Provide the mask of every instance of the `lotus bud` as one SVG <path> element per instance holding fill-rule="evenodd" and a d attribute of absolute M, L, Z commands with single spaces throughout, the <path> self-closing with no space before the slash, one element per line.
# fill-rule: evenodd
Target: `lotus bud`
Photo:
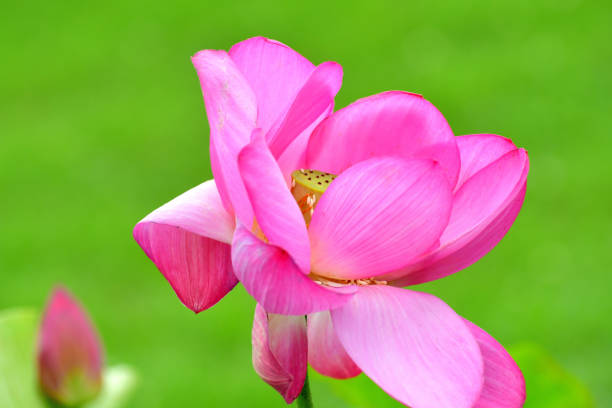
<path fill-rule="evenodd" d="M 65 289 L 57 288 L 53 293 L 44 313 L 38 340 L 38 373 L 40 385 L 43 391 L 50 399 L 70 407 L 80 405 L 96 397 L 100 391 L 102 384 L 102 366 L 103 354 L 100 340 L 92 323 L 82 308 L 69 294 Z"/>

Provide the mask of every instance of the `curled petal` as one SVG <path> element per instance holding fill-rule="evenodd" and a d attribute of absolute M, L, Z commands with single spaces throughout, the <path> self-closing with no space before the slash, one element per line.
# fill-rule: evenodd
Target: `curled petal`
<path fill-rule="evenodd" d="M 474 134 L 472 135 L 466 135 L 457 137 L 456 139 L 459 150 L 461 162 L 460 172 L 458 181 L 455 187 L 455 192 L 470 178 L 479 171 L 509 152 L 517 148 L 510 139 L 500 136 L 492 134 Z"/>
<path fill-rule="evenodd" d="M 191 57 L 200 80 L 210 128 L 210 135 L 211 165 L 224 206 L 231 213 L 235 213 L 242 222 L 248 223 L 252 222 L 252 212 L 237 166 L 237 157 L 239 152 L 250 140 L 251 134 L 255 128 L 257 109 L 255 96 L 248 83 L 227 53 L 225 51 L 203 50 Z"/>
<path fill-rule="evenodd" d="M 495 217 L 522 189 L 525 184 L 528 170 L 528 160 L 527 153 L 520 148 L 509 152 L 467 180 L 463 186 L 457 192 L 453 200 L 453 209 L 449 223 L 441 238 L 441 245 L 456 240 L 475 227 L 481 224 L 490 217 Z"/>
<path fill-rule="evenodd" d="M 460 166 L 459 155 L 454 136 L 444 117 L 432 104 L 419 95 L 396 91 L 390 91 L 364 98 L 334 113 L 320 124 L 314 132 L 309 142 L 306 155 L 307 167 L 336 174 L 359 162 L 373 157 L 394 156 L 405 158 L 423 158 L 438 161 L 445 172 L 452 187 L 456 182 Z"/>
<path fill-rule="evenodd" d="M 236 44 L 230 49 L 229 54 L 237 67 L 248 82 L 256 97 L 258 104 L 257 125 L 266 135 L 272 126 L 287 110 L 315 67 L 311 62 L 289 47 L 277 41 L 261 37 L 254 37 Z"/>
<path fill-rule="evenodd" d="M 321 198 L 314 212 L 309 228 L 312 250 L 312 269 L 314 274 L 341 279 L 351 279 L 370 278 L 395 269 L 418 257 L 436 243 L 447 223 L 452 201 L 450 186 L 440 166 L 429 160 L 389 158 L 377 158 L 361 162 L 347 170 L 334 180 Z"/>
<path fill-rule="evenodd" d="M 330 288 L 319 285 L 302 272 L 287 252 L 276 246 L 268 244 L 259 239 L 246 228 L 240 224 L 235 232 L 232 247 L 232 260 L 235 273 L 248 292 L 270 313 L 293 315 L 302 315 L 337 307 L 347 302 L 355 291 L 354 286 L 348 286 L 341 288 Z"/>
<path fill-rule="evenodd" d="M 331 106 L 329 111 L 324 112 L 307 128 L 298 135 L 277 159 L 278 164 L 281 169 L 288 186 L 291 184 L 291 173 L 297 169 L 306 168 L 306 147 L 311 134 L 318 124 L 332 112 L 334 106 Z"/>
<path fill-rule="evenodd" d="M 513 149 L 471 176 L 454 195 L 452 212 L 448 225 L 440 239 L 440 246 L 426 257 L 386 276 L 386 280 L 395 280 L 394 285 L 401 286 L 421 283 L 441 278 L 467 267 L 478 260 L 494 247 L 507 233 L 519 212 L 524 200 L 529 163 L 527 153 L 522 149 Z"/>
<path fill-rule="evenodd" d="M 298 136 L 305 129 L 325 113 L 333 109 L 334 99 L 341 86 L 342 80 L 342 67 L 334 62 L 325 62 L 317 66 L 297 95 L 291 106 L 281 122 L 268 139 L 271 152 L 276 157 L 280 157 L 285 150 Z"/>
<path fill-rule="evenodd" d="M 252 334 L 252 357 L 254 369 L 263 380 L 277 390 L 289 405 L 299 395 L 305 381 L 307 370 L 307 355 L 308 351 L 306 331 L 306 322 L 304 316 L 289 316 L 274 314 L 267 314 L 263 308 L 258 303 L 255 313 Z"/>
<path fill-rule="evenodd" d="M 484 363 L 484 384 L 479 399 L 473 408 L 519 408 L 523 406 L 526 396 L 524 379 L 519 367 L 501 344 L 500 344 L 490 335 L 482 329 L 470 322 L 466 320 L 465 323 L 472 333 L 479 345 L 482 355 Z"/>
<path fill-rule="evenodd" d="M 478 345 L 462 319 L 452 309 L 439 299 L 428 294 L 387 286 L 364 286 L 358 291 L 345 306 L 331 311 L 332 320 L 339 339 L 351 359 L 376 383 L 385 391 L 402 403 L 414 408 L 471 408 L 478 397 L 483 383 L 483 363 Z"/>
<path fill-rule="evenodd" d="M 171 225 L 189 232 L 229 244 L 231 243 L 235 225 L 234 218 L 224 209 L 214 180 L 209 180 L 187 191 L 146 216 L 140 223 L 149 223 Z"/>
<path fill-rule="evenodd" d="M 361 369 L 353 362 L 344 349 L 337 336 L 334 330 L 329 311 L 323 311 L 308 315 L 308 360 L 312 367 L 314 369 L 321 374 L 338 379 L 345 379 L 355 377 L 361 373 Z"/>
<path fill-rule="evenodd" d="M 38 370 L 40 383 L 45 394 L 54 400 L 69 406 L 74 406 L 89 401 L 99 393 L 102 383 L 102 347 L 94 327 L 82 308 L 78 304 L 64 289 L 55 289 L 50 301 L 46 308 L 40 330 L 38 346 Z"/>
<path fill-rule="evenodd" d="M 253 141 L 240 152 L 239 159 L 239 168 L 253 208 L 256 220 L 258 224 L 269 243 L 280 247 L 287 251 L 303 272 L 307 274 L 310 269 L 310 246 L 305 222 L 297 203 L 288 188 L 279 167 L 267 147 L 264 138 L 260 135 L 254 137 Z"/>
<path fill-rule="evenodd" d="M 224 209 L 213 180 L 204 183 L 188 191 L 151 213 L 136 225 L 133 232 L 134 238 L 166 278 L 183 304 L 197 313 L 215 304 L 238 283 L 231 266 L 231 248 L 226 242 L 231 242 L 234 226 L 234 219 Z"/>
<path fill-rule="evenodd" d="M 185 231 L 169 225 L 157 225 L 149 223 L 137 225 L 134 231 L 135 238 L 148 256 L 152 260 L 168 281 L 183 304 L 196 313 L 211 307 L 224 297 L 236 285 L 237 280 L 232 271 L 230 246 L 221 242 L 194 234 Z"/>

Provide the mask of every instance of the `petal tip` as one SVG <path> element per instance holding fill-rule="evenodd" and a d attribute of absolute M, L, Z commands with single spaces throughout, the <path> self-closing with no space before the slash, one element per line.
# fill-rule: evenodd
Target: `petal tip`
<path fill-rule="evenodd" d="M 182 303 L 196 314 L 215 305 L 236 285 L 237 281 L 231 268 L 230 245 L 210 238 L 193 233 L 176 226 L 147 221 L 137 224 L 134 230 L 135 239 L 149 258 L 166 279 Z"/>
<path fill-rule="evenodd" d="M 307 347 L 306 322 L 303 316 L 291 316 L 268 314 L 261 305 L 257 304 L 254 317 L 252 334 L 253 368 L 260 377 L 280 394 L 287 404 L 292 403 L 301 392 L 307 372 Z"/>

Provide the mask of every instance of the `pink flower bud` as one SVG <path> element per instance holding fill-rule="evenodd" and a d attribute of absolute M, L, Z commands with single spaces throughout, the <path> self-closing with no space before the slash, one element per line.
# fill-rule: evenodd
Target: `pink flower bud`
<path fill-rule="evenodd" d="M 38 340 L 38 371 L 40 384 L 44 392 L 49 398 L 68 406 L 75 406 L 92 399 L 99 393 L 102 383 L 102 347 L 98 336 L 93 325 L 81 307 L 69 294 L 65 289 L 57 288 L 53 293 L 44 313 Z"/>

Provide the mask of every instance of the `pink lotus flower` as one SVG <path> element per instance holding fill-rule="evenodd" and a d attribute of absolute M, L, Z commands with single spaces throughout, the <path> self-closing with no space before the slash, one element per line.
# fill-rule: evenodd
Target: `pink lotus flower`
<path fill-rule="evenodd" d="M 344 379 L 363 372 L 393 397 L 414 408 L 520 407 L 525 399 L 524 382 L 519 369 L 501 345 L 479 328 L 459 316 L 438 297 L 400 287 L 436 280 L 465 268 L 486 254 L 507 232 L 519 212 L 525 193 L 529 161 L 526 152 L 500 136 L 484 134 L 455 137 L 441 113 L 420 95 L 394 91 L 366 97 L 332 114 L 333 100 L 341 85 L 342 69 L 332 61 L 315 66 L 283 44 L 262 38 L 253 38 L 234 45 L 229 52 L 205 50 L 192 57 L 202 86 L 210 128 L 210 153 L 214 179 L 192 189 L 148 215 L 134 229 L 135 239 L 159 268 L 185 305 L 197 313 L 217 303 L 239 280 L 257 302 L 253 331 L 253 360 L 256 371 L 290 403 L 300 393 L 306 374 L 307 361 L 321 374 Z"/>
<path fill-rule="evenodd" d="M 38 350 L 38 365 L 39 381 L 42 389 L 48 397 L 67 406 L 77 406 L 92 399 L 99 393 L 102 383 L 102 348 L 97 334 L 92 324 L 85 313 L 77 303 L 64 289 L 55 289 L 45 311 L 39 335 Z"/>

